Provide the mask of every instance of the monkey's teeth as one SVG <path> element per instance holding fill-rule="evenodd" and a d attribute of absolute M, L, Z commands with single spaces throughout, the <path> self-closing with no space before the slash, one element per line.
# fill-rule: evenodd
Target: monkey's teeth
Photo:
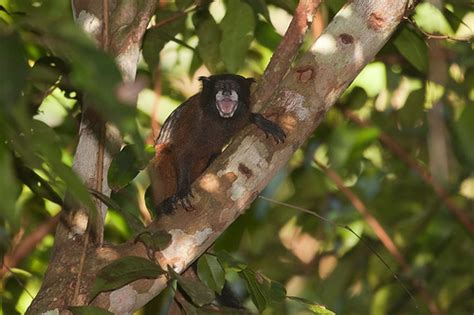
<path fill-rule="evenodd" d="M 237 105 L 237 103 L 229 99 L 224 99 L 222 100 L 217 102 L 217 107 L 221 116 L 225 118 L 232 117 L 236 109 Z"/>

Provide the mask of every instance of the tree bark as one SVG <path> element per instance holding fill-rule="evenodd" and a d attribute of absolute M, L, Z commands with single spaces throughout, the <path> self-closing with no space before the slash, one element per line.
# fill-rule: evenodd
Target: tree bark
<path fill-rule="evenodd" d="M 95 223 L 91 224 L 88 210 L 81 205 L 70 204 L 66 196 L 67 211 L 63 209 L 56 233 L 52 256 L 40 290 L 28 309 L 27 314 L 38 314 L 50 310 L 57 310 L 61 313 L 69 313 L 66 308 L 73 305 L 84 305 L 87 301 L 87 292 L 83 289 L 89 286 L 91 279 L 84 268 L 86 257 L 95 251 L 96 247 L 102 243 L 106 206 L 96 199 L 95 203 L 98 213 Z M 132 82 L 135 78 L 142 38 L 149 21 L 155 10 L 155 1 L 140 0 L 134 2 L 124 1 L 111 1 L 115 6 L 110 6 L 108 0 L 101 1 L 87 0 L 73 0 L 72 4 L 75 21 L 95 40 L 97 46 L 110 52 L 116 59 L 117 65 L 122 74 L 124 82 Z M 121 136 L 115 127 L 99 118 L 91 109 L 90 100 L 86 95 L 82 102 L 82 116 L 79 132 L 79 140 L 74 158 L 73 167 L 87 187 L 109 195 L 111 191 L 107 183 L 107 173 L 113 156 L 119 151 L 121 144 Z"/>
<path fill-rule="evenodd" d="M 194 197 L 192 203 L 196 210 L 190 213 L 178 207 L 175 215 L 164 217 L 150 225 L 149 230 L 165 230 L 172 235 L 171 245 L 164 250 L 155 253 L 155 258 L 163 268 L 170 266 L 177 272 L 182 272 L 210 246 L 216 239 L 250 204 L 276 173 L 315 130 L 329 109 L 366 64 L 371 61 L 393 32 L 405 13 L 409 0 L 390 1 L 386 0 L 372 1 L 354 0 L 349 2 L 334 18 L 324 32 L 293 66 L 284 70 L 286 74 L 279 87 L 274 89 L 264 115 L 279 123 L 288 135 L 285 143 L 277 145 L 254 126 L 250 126 L 237 135 L 228 147 L 192 186 Z M 128 242 L 117 246 L 87 247 L 83 251 L 60 255 L 56 249 L 50 268 L 40 293 L 29 310 L 31 314 L 43 313 L 48 310 L 62 310 L 72 303 L 67 285 L 75 282 L 71 280 L 53 284 L 52 279 L 77 278 L 77 257 L 66 257 L 82 253 L 84 260 L 81 268 L 86 271 L 79 280 L 80 285 L 79 304 L 83 303 L 98 270 L 118 258 L 130 255 L 148 257 L 147 252 L 141 243 Z M 113 291 L 101 294 L 91 303 L 117 314 L 131 314 L 144 305 L 167 286 L 167 278 L 163 276 L 154 280 L 139 280 Z M 123 47 L 111 38 L 111 47 Z M 77 239 L 69 239 L 70 246 L 76 246 Z"/>

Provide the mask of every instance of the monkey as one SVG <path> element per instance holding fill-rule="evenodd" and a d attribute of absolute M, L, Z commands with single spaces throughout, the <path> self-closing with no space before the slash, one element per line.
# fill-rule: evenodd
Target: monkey
<path fill-rule="evenodd" d="M 192 195 L 191 185 L 221 152 L 223 148 L 237 132 L 252 123 L 259 127 L 267 136 L 272 136 L 277 144 L 284 142 L 286 135 L 279 125 L 269 120 L 260 114 L 251 112 L 250 107 L 250 86 L 256 80 L 233 74 L 220 74 L 198 78 L 203 83 L 201 92 L 191 97 L 175 109 L 165 121 L 155 142 L 155 154 L 149 165 L 153 206 L 156 214 L 172 214 L 179 203 L 187 211 L 194 210 L 187 199 Z"/>

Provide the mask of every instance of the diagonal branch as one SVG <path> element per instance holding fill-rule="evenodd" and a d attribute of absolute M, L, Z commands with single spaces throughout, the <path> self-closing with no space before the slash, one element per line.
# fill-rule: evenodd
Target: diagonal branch
<path fill-rule="evenodd" d="M 268 101 L 275 89 L 279 84 L 290 67 L 292 62 L 295 58 L 303 42 L 306 32 L 310 25 L 314 16 L 316 10 L 319 6 L 322 0 L 301 0 L 295 10 L 292 21 L 288 27 L 282 40 L 276 49 L 262 77 L 259 81 L 254 94 L 252 95 L 254 111 L 260 111 Z"/>

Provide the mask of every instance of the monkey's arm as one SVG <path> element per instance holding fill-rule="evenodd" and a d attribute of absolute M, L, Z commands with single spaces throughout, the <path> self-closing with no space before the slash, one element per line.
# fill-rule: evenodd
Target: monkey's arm
<path fill-rule="evenodd" d="M 262 115 L 258 113 L 252 113 L 251 116 L 251 122 L 258 126 L 266 135 L 266 136 L 271 135 L 277 143 L 283 143 L 286 137 L 285 133 L 279 125 L 267 119 Z"/>
<path fill-rule="evenodd" d="M 166 120 L 161 129 L 159 135 L 155 141 L 155 145 L 163 143 L 171 143 L 175 134 L 179 128 L 184 128 L 180 124 L 181 118 L 185 115 L 185 113 L 194 103 L 198 101 L 198 93 L 187 100 L 175 109 Z"/>

